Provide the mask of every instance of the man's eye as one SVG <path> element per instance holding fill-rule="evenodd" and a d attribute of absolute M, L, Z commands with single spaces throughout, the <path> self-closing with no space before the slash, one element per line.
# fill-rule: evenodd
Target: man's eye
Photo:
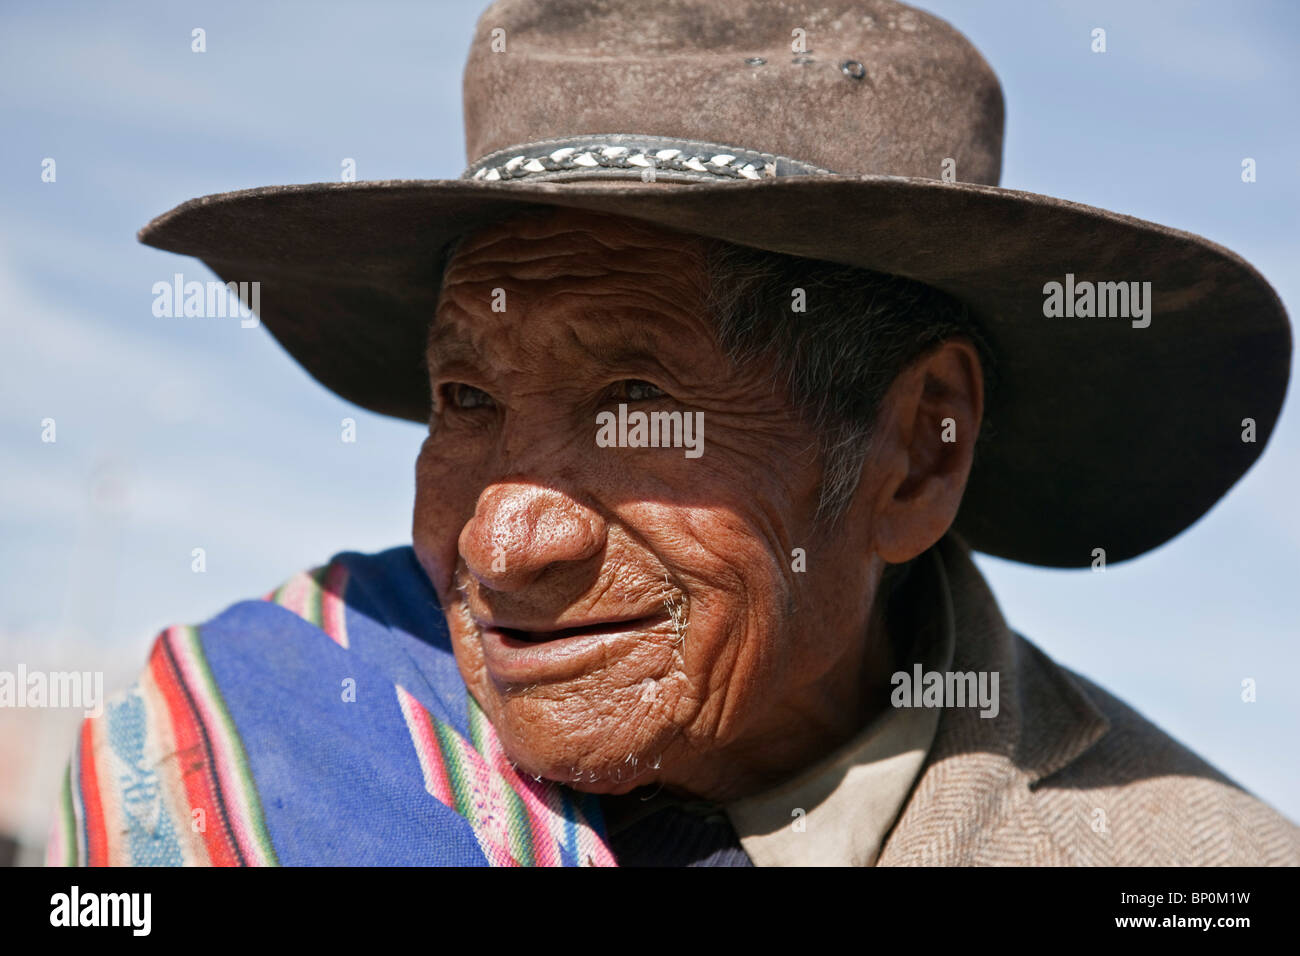
<path fill-rule="evenodd" d="M 616 384 L 616 390 L 618 397 L 630 401 L 640 401 L 664 397 L 666 393 L 651 383 L 640 380 L 625 380 Z"/>
<path fill-rule="evenodd" d="M 443 387 L 444 399 L 450 407 L 460 410 L 467 410 L 492 407 L 493 402 L 490 396 L 482 390 L 462 383 L 452 383 Z"/>

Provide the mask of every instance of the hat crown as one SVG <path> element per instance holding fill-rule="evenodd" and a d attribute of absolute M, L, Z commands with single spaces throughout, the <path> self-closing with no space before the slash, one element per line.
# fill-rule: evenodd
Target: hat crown
<path fill-rule="evenodd" d="M 891 0 L 826 3 L 783 2 L 776 0 L 675 0 L 498 0 L 481 15 L 465 70 L 463 101 L 469 164 L 517 145 L 615 133 L 726 145 L 778 156 L 842 175 L 894 175 L 997 185 L 1000 177 L 1004 99 L 996 76 L 975 47 L 945 21 Z"/>

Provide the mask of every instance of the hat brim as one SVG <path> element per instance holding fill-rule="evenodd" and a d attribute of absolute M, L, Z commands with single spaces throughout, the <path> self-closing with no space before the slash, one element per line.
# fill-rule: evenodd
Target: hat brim
<path fill-rule="evenodd" d="M 924 281 L 965 301 L 976 315 L 997 358 L 998 384 L 986 410 L 992 433 L 976 461 L 955 527 L 976 550 L 1011 560 L 1054 567 L 1087 567 L 1100 547 L 1110 563 L 1154 549 L 1195 522 L 1243 475 L 1264 448 L 1282 406 L 1290 370 L 1291 334 L 1285 311 L 1271 286 L 1243 259 L 1202 237 L 1065 200 L 996 187 L 887 176 L 800 176 L 761 182 L 662 186 L 452 181 L 386 181 L 271 187 L 207 196 L 180 205 L 140 230 L 142 243 L 201 259 L 224 281 L 259 281 L 261 320 L 295 359 L 324 386 L 366 409 L 423 423 L 428 418 L 429 390 L 424 365 L 425 336 L 437 299 L 442 249 L 458 235 L 535 205 L 568 207 L 630 217 L 758 248 L 843 263 Z M 1125 318 L 1045 318 L 1044 283 L 1064 281 L 1068 272 L 1078 282 L 1151 281 L 1151 325 L 1137 329 Z M 1255 422 L 1255 442 L 1243 441 L 1243 420 Z"/>

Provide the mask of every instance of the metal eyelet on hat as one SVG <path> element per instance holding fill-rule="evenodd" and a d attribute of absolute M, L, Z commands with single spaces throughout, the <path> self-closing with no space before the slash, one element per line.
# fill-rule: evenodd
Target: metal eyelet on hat
<path fill-rule="evenodd" d="M 860 61 L 852 60 L 847 60 L 840 64 L 841 71 L 851 78 L 856 80 L 860 80 L 864 78 L 866 74 L 865 66 Z"/>
<path fill-rule="evenodd" d="M 747 57 L 744 62 L 750 66 L 761 66 L 766 64 L 766 58 L 759 56 L 752 57 Z"/>

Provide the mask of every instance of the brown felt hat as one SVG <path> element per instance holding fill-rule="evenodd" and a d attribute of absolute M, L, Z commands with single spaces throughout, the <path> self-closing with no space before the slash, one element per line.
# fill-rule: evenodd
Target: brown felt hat
<path fill-rule="evenodd" d="M 436 303 L 442 252 L 454 237 L 531 206 L 569 207 L 641 219 L 684 232 L 906 276 L 944 290 L 969 304 L 997 357 L 999 385 L 987 411 L 997 430 L 977 460 L 956 526 L 974 548 L 1006 559 L 1060 567 L 1086 566 L 1099 546 L 1113 562 L 1153 549 L 1198 520 L 1255 461 L 1274 427 L 1288 381 L 1291 341 L 1286 313 L 1269 284 L 1241 257 L 1200 237 L 1093 207 L 999 187 L 1004 103 L 997 78 L 976 49 L 945 21 L 889 0 L 807 3 L 766 0 L 499 0 L 480 19 L 463 80 L 469 168 L 458 180 L 379 181 L 268 187 L 196 198 L 155 219 L 139 233 L 146 244 L 200 258 L 224 280 L 261 282 L 260 319 L 305 369 L 338 395 L 377 412 L 425 423 L 430 406 L 424 362 L 425 333 Z M 1132 282 L 1151 284 L 1147 319 L 1116 315 Z M 1062 283 L 1065 315 L 1045 316 L 1050 282 Z M 1111 315 L 1081 315 L 1095 283 L 1116 283 L 1094 297 Z M 1256 442 L 1243 442 L 1244 419 L 1255 421 Z"/>

